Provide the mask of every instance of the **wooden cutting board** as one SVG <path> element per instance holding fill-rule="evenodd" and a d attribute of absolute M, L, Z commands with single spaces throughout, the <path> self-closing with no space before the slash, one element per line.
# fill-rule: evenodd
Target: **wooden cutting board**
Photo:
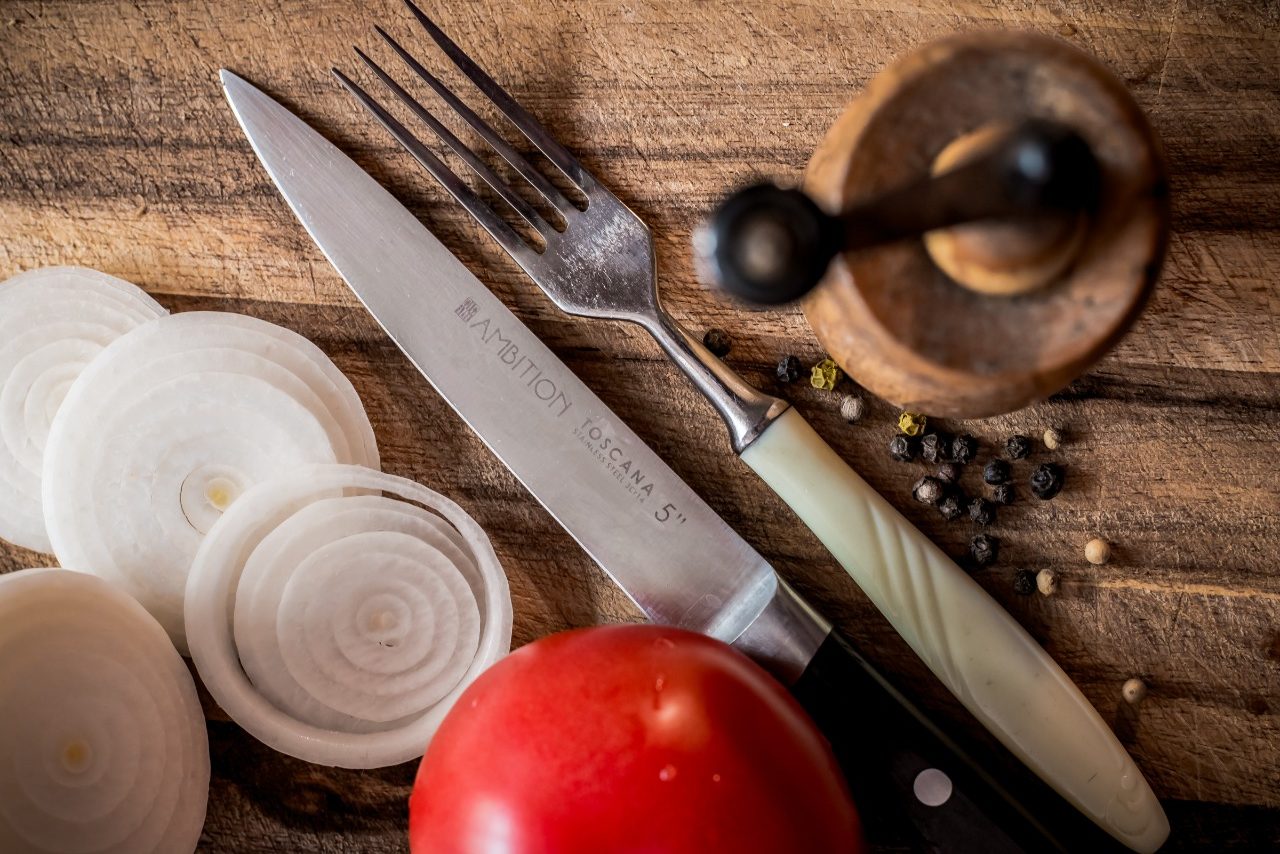
<path fill-rule="evenodd" d="M 1063 426 L 1071 440 L 1053 456 L 1068 468 L 1068 488 L 1049 504 L 1028 497 L 1000 512 L 1001 562 L 976 576 L 1053 654 L 1115 728 L 1165 802 L 1174 828 L 1169 847 L 1259 850 L 1280 846 L 1280 290 L 1280 6 L 1265 0 L 1198 4 L 1136 0 L 1083 4 L 1012 2 L 732 2 L 495 0 L 482 4 L 427 2 L 428 11 L 652 226 L 657 240 L 663 293 L 674 314 L 693 328 L 724 327 L 736 342 L 727 360 L 752 381 L 788 396 L 857 470 L 956 557 L 975 530 L 910 501 L 909 487 L 924 467 L 890 462 L 886 449 L 896 412 L 874 400 L 861 424 L 843 423 L 837 396 L 773 381 L 773 363 L 786 352 L 811 362 L 822 357 L 798 310 L 751 315 L 731 307 L 695 283 L 688 255 L 690 231 L 723 191 L 761 174 L 793 180 L 844 103 L 895 56 L 958 28 L 1022 27 L 1056 35 L 1095 53 L 1125 78 L 1165 142 L 1173 181 L 1173 236 L 1164 277 L 1138 326 L 1096 369 L 1048 402 L 998 419 L 962 424 L 992 448 L 1010 434 Z M 420 43 L 395 2 L 19 2 L 0 4 L 0 277 L 49 264 L 87 264 L 139 283 L 172 310 L 225 309 L 259 316 L 309 335 L 349 374 L 370 410 L 388 471 L 417 479 L 455 498 L 487 527 L 512 581 L 517 645 L 567 627 L 640 618 L 635 610 L 430 389 L 359 306 L 267 181 L 222 99 L 215 72 L 226 65 L 280 97 L 383 180 L 576 371 L 788 578 L 888 669 L 901 673 L 941 715 L 957 710 L 816 540 L 732 454 L 718 419 L 638 329 L 564 317 L 330 81 L 329 65 L 356 70 L 350 44 L 374 47 L 373 23 Z M 314 767 L 273 753 L 233 725 L 207 697 L 214 775 L 203 849 L 213 851 L 401 852 L 413 764 L 363 773 Z M 1057 570 L 1063 586 L 1055 597 L 1015 595 L 1011 579 L 1019 568 Z M 1115 559 L 1098 568 L 1083 561 L 1083 543 L 1097 534 L 1115 542 Z M 1121 702 L 1120 685 L 1132 675 L 1147 680 L 1151 695 L 1136 707 Z M 45 557 L 3 547 L 0 570 L 44 564 Z M 976 492 L 980 473 L 971 465 L 964 482 Z"/>

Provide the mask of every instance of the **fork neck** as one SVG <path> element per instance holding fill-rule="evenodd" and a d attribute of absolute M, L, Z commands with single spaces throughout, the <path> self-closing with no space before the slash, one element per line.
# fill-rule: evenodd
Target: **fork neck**
<path fill-rule="evenodd" d="M 726 424 L 735 453 L 740 455 L 767 427 L 791 406 L 786 401 L 760 391 L 748 383 L 712 353 L 659 305 L 653 315 L 635 318 L 655 339 L 667 354 L 712 404 Z"/>

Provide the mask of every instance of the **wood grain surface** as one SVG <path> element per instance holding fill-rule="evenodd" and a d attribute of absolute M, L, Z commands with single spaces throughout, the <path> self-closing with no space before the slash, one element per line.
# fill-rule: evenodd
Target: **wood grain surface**
<path fill-rule="evenodd" d="M 895 56 L 957 29 L 1008 26 L 1054 34 L 1098 55 L 1129 84 L 1165 143 L 1172 178 L 1173 233 L 1167 266 L 1146 313 L 1110 357 L 1050 401 L 1005 417 L 961 425 L 985 440 L 984 454 L 1010 433 L 1063 426 L 1071 440 L 1052 456 L 1068 468 L 1067 489 L 1048 504 L 1028 497 L 999 513 L 1002 560 L 977 578 L 1039 638 L 1113 725 L 1167 806 L 1174 829 L 1167 849 L 1274 850 L 1280 843 L 1280 302 L 1280 7 L 1273 2 L 951 0 L 741 3 L 669 0 L 426 2 L 426 9 L 653 227 L 664 295 L 674 314 L 694 328 L 725 327 L 736 340 L 728 361 L 749 379 L 792 399 L 849 463 L 956 557 L 974 530 L 911 502 L 908 489 L 923 467 L 891 463 L 885 449 L 895 411 L 874 400 L 861 424 L 844 424 L 834 395 L 774 383 L 772 365 L 781 353 L 822 356 L 799 311 L 746 314 L 704 290 L 691 274 L 689 232 L 724 190 L 761 174 L 794 180 L 843 104 Z M 395 2 L 30 2 L 0 2 L 0 277 L 45 264 L 85 264 L 135 281 L 172 309 L 241 310 L 309 335 L 350 375 L 370 411 L 388 471 L 417 479 L 455 498 L 489 530 L 511 579 L 518 644 L 566 627 L 640 618 L 635 610 L 428 387 L 361 308 L 300 227 L 252 155 L 221 95 L 215 72 L 228 66 L 277 95 L 389 185 L 495 292 L 736 528 L 880 663 L 923 692 L 923 703 L 945 715 L 957 712 L 850 580 L 778 499 L 733 456 L 717 417 L 638 329 L 562 316 L 464 214 L 358 111 L 327 75 L 331 64 L 355 71 L 351 43 L 374 48 L 373 23 L 426 49 Z M 204 851 L 401 852 L 412 765 L 361 773 L 315 767 L 274 754 L 230 722 L 207 698 L 214 773 Z M 1063 585 L 1055 597 L 1014 595 L 1015 569 L 1056 569 Z M 1083 543 L 1098 534 L 1115 542 L 1115 559 L 1098 568 L 1083 561 Z M 1151 686 L 1149 698 L 1133 707 L 1120 700 L 1121 683 L 1137 674 Z M 0 570 L 40 565 L 46 558 L 6 547 Z M 979 473 L 970 465 L 964 482 L 976 492 Z"/>

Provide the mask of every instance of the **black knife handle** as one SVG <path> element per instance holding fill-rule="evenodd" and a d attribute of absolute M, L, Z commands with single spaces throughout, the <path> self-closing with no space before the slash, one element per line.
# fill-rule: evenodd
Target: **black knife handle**
<path fill-rule="evenodd" d="M 792 690 L 831 743 L 850 786 L 868 838 L 874 844 L 905 844 L 915 850 L 957 852 L 1121 851 L 1117 843 L 1029 771 L 1012 754 L 997 746 L 979 746 L 944 734 L 837 631 L 829 633 Z"/>

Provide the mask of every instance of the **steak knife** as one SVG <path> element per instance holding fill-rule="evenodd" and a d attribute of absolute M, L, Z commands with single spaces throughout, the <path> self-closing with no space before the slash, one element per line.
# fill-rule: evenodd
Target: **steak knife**
<path fill-rule="evenodd" d="M 809 711 L 834 745 L 871 835 L 910 841 L 913 846 L 948 851 L 1067 850 L 1115 843 L 1001 747 L 973 745 L 943 732 L 784 582 L 760 554 L 734 532 L 398 201 L 345 155 L 285 108 L 239 77 L 223 70 L 222 81 L 230 104 L 260 160 L 298 218 L 356 295 L 420 372 L 518 479 L 653 621 L 699 631 L 733 644 L 779 677 Z M 1167 823 L 1142 775 L 1134 768 L 1098 770 L 1125 774 L 1126 797 L 1116 801 L 1128 846 L 1153 851 L 1167 834 Z M 968 655 L 981 652 L 981 644 L 968 643 Z"/>

